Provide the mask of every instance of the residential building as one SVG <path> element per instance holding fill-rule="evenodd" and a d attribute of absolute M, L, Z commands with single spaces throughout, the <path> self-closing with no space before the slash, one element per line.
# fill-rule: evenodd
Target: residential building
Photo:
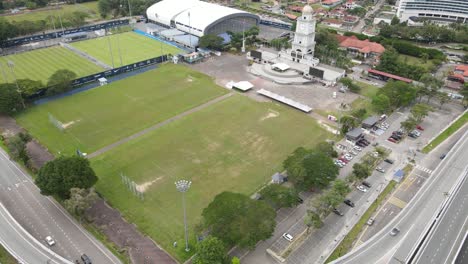
<path fill-rule="evenodd" d="M 373 58 L 378 57 L 386 50 L 381 44 L 374 42 L 369 41 L 368 39 L 364 40 L 360 40 L 355 36 L 344 36 L 338 35 L 337 37 L 341 48 L 347 50 L 349 54 L 356 56 L 361 56 L 366 59 L 367 58 Z"/>

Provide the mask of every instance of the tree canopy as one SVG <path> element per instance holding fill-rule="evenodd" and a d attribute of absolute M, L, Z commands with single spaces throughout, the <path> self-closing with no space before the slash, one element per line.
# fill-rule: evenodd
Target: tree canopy
<path fill-rule="evenodd" d="M 243 247 L 253 248 L 258 241 L 268 239 L 273 233 L 276 223 L 275 219 L 276 215 L 275 210 L 263 201 L 252 200 L 248 196 L 241 194 L 229 192 L 222 192 L 216 196 L 212 202 L 202 211 L 203 224 L 211 230 L 211 234 L 217 237 L 227 245 L 231 246 L 236 244 Z"/>
<path fill-rule="evenodd" d="M 62 156 L 46 163 L 39 171 L 35 182 L 41 191 L 42 194 L 47 195 L 57 195 L 63 199 L 68 199 L 70 196 L 70 188 L 79 188 L 86 189 L 92 187 L 97 182 L 97 178 L 87 159 L 81 157 L 75 156 L 68 157 Z"/>
<path fill-rule="evenodd" d="M 195 264 L 222 264 L 227 262 L 226 250 L 225 246 L 221 240 L 217 238 L 212 236 L 208 236 L 198 243 L 196 247 L 196 255 L 193 262 Z"/>
<path fill-rule="evenodd" d="M 5 114 L 11 115 L 12 114 L 20 111 L 23 110 L 22 99 L 21 95 L 19 93 L 15 84 L 7 83 L 3 83 L 5 84 L 0 84 L 0 113 Z"/>
<path fill-rule="evenodd" d="M 65 69 L 60 69 L 62 70 L 57 70 L 54 74 L 49 77 L 47 85 L 49 86 L 49 88 L 47 92 L 50 94 L 59 94 L 67 91 L 73 88 L 71 84 L 72 80 L 77 78 L 77 75 L 72 71 Z"/>
<path fill-rule="evenodd" d="M 222 37 L 215 35 L 209 34 L 201 37 L 200 36 L 199 42 L 199 46 L 202 48 L 206 48 L 216 50 L 221 50 L 223 46 L 223 41 L 224 41 Z"/>
<path fill-rule="evenodd" d="M 273 208 L 278 209 L 284 207 L 291 207 L 297 204 L 299 196 L 295 189 L 286 187 L 282 185 L 276 184 L 270 184 L 264 188 L 259 192 L 263 200 L 272 206 Z"/>

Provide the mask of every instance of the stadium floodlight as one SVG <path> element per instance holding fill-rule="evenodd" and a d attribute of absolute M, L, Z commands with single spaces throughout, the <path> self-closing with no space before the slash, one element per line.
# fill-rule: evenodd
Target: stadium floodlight
<path fill-rule="evenodd" d="M 190 251 L 188 244 L 188 239 L 187 224 L 186 211 L 185 198 L 185 194 L 189 189 L 191 185 L 191 181 L 185 180 L 179 180 L 175 182 L 175 183 L 177 190 L 182 193 L 183 207 L 184 217 L 184 221 L 185 241 L 186 246 L 185 250 L 186 252 Z"/>

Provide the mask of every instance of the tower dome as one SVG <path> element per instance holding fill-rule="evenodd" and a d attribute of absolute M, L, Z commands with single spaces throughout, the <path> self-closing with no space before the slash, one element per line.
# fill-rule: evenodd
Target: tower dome
<path fill-rule="evenodd" d="M 313 13 L 313 9 L 310 5 L 306 4 L 308 5 L 305 5 L 302 11 L 302 13 L 311 14 Z"/>

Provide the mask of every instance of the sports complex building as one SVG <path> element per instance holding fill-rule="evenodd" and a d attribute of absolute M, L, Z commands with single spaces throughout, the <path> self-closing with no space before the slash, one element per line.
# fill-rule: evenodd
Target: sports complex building
<path fill-rule="evenodd" d="M 147 18 L 152 22 L 158 25 L 168 28 L 172 28 L 185 33 L 198 37 L 210 34 L 215 35 L 222 35 L 228 31 L 237 32 L 241 32 L 259 24 L 260 18 L 256 15 L 243 11 L 231 8 L 197 0 L 163 0 L 151 6 L 147 10 Z"/>
<path fill-rule="evenodd" d="M 425 19 L 441 23 L 451 23 L 455 22 L 460 23 L 468 23 L 468 0 L 400 0 L 397 16 L 402 21 L 408 21 L 410 25 L 413 22 L 417 23 Z"/>

